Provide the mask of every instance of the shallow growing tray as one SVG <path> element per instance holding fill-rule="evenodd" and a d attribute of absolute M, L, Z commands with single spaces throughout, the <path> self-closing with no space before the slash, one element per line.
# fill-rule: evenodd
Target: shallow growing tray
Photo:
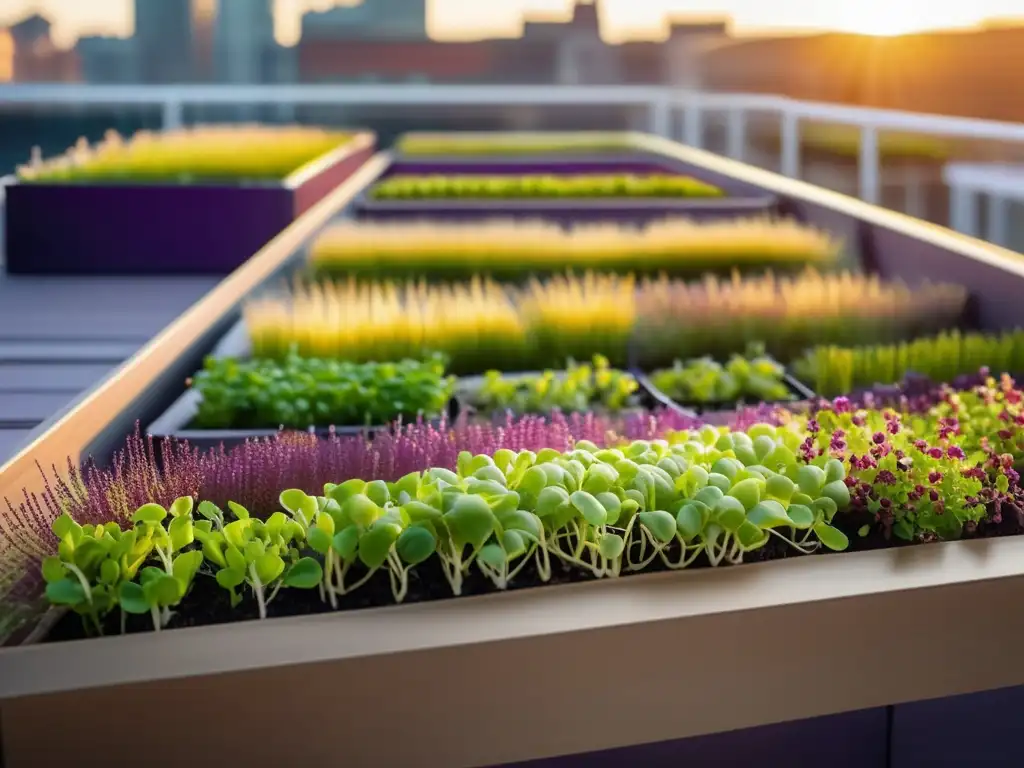
<path fill-rule="evenodd" d="M 374 200 L 367 189 L 355 200 L 354 209 L 357 217 L 366 220 L 406 218 L 413 217 L 456 220 L 487 218 L 541 218 L 567 222 L 595 220 L 640 224 L 671 216 L 681 216 L 703 220 L 773 214 L 777 212 L 777 198 L 736 181 L 712 182 L 726 193 L 725 198 L 638 198 L 475 199 L 471 198 L 406 200 Z M 460 174 L 515 175 L 542 173 L 569 175 L 620 173 L 646 174 L 663 173 L 693 176 L 702 181 L 708 180 L 698 171 L 691 173 L 674 168 L 652 155 L 638 153 L 634 155 L 620 155 L 576 157 L 461 158 L 399 159 L 391 165 L 382 178 L 399 175 L 449 175 Z"/>
<path fill-rule="evenodd" d="M 175 443 L 188 442 L 190 446 L 204 451 L 218 447 L 231 448 L 252 439 L 273 437 L 283 431 L 275 428 L 261 429 L 206 429 L 189 427 L 198 412 L 201 395 L 196 389 L 188 388 L 158 417 L 147 428 L 145 433 L 154 436 L 158 450 L 161 454 L 166 438 Z M 244 321 L 239 320 L 209 354 L 216 358 L 248 358 L 251 353 L 251 344 Z M 366 425 L 329 427 L 311 426 L 306 430 L 289 429 L 284 431 L 305 431 L 325 437 L 331 434 L 342 436 L 364 435 L 370 438 L 376 432 L 392 429 L 391 425 Z M 458 418 L 460 411 L 459 399 L 454 397 L 449 402 L 445 420 L 451 422 Z M 440 417 L 429 421 L 436 424 L 442 423 Z"/>
<path fill-rule="evenodd" d="M 491 412 L 478 411 L 472 404 L 472 393 L 480 388 L 484 381 L 484 376 L 464 376 L 458 378 L 455 389 L 456 397 L 461 407 L 461 413 L 467 416 L 499 423 L 505 420 L 509 412 L 500 410 Z M 624 416 L 630 413 L 642 411 L 651 411 L 661 408 L 675 411 L 684 415 L 690 415 L 690 412 L 675 403 L 631 372 L 639 385 L 636 395 L 638 402 L 636 407 L 625 409 L 619 413 Z M 510 380 L 515 380 L 542 375 L 541 371 L 503 373 L 502 378 Z"/>
<path fill-rule="evenodd" d="M 788 372 L 784 374 L 783 381 L 789 390 L 794 396 L 794 400 L 758 402 L 747 403 L 742 400 L 735 402 L 712 402 L 694 403 L 680 402 L 673 399 L 659 389 L 651 382 L 649 374 L 634 370 L 633 374 L 642 385 L 646 389 L 665 401 L 673 403 L 679 410 L 697 415 L 730 411 L 749 406 L 770 405 L 787 406 L 801 401 L 816 400 L 818 396 L 810 388 Z"/>
<path fill-rule="evenodd" d="M 359 133 L 346 144 L 297 170 L 282 182 L 239 185 L 217 184 L 173 185 L 145 184 L 88 185 L 15 182 L 6 186 L 5 223 L 6 268 L 10 274 L 78 275 L 229 274 L 358 169 L 374 153 L 375 137 L 370 133 Z"/>

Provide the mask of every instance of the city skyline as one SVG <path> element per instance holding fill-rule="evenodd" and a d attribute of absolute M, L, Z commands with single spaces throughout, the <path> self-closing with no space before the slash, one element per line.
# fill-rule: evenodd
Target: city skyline
<path fill-rule="evenodd" d="M 731 17 L 738 32 L 831 30 L 880 35 L 892 35 L 939 28 L 970 27 L 988 19 L 1017 17 L 1024 23 L 1019 0 L 976 0 L 969 4 L 945 2 L 925 6 L 918 0 L 778 0 L 770 4 L 761 0 L 602 0 L 606 33 L 612 39 L 656 36 L 667 14 L 686 18 Z M 437 39 L 478 39 L 482 37 L 518 35 L 524 14 L 551 20 L 568 19 L 573 0 L 428 0 L 428 30 Z M 0 13 L 0 25 L 12 24 L 30 13 L 40 12 L 54 22 L 53 35 L 56 44 L 70 47 L 78 36 L 100 34 L 128 37 L 132 31 L 132 0 L 4 0 L 5 10 Z M 298 40 L 301 15 L 306 11 L 358 4 L 358 0 L 275 0 L 275 37 L 284 44 L 294 44 Z"/>

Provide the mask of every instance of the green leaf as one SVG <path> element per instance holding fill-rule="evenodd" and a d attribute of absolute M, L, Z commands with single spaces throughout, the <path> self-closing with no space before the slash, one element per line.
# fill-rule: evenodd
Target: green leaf
<path fill-rule="evenodd" d="M 66 577 L 66 572 L 65 566 L 59 557 L 53 556 L 45 558 L 42 562 L 42 573 L 44 580 L 48 583 L 56 582 Z"/>
<path fill-rule="evenodd" d="M 248 520 L 252 518 L 248 510 L 243 506 L 233 501 L 228 501 L 227 504 L 228 508 L 237 520 Z M 315 507 L 315 501 L 313 503 Z"/>
<path fill-rule="evenodd" d="M 605 533 L 599 538 L 598 545 L 601 555 L 610 560 L 614 560 L 621 556 L 625 548 L 625 543 L 623 539 L 619 534 L 611 533 Z"/>
<path fill-rule="evenodd" d="M 142 522 L 146 523 L 157 524 L 161 523 L 167 516 L 167 510 L 161 505 L 154 503 L 148 503 L 138 508 L 132 518 L 132 523 L 138 523 Z"/>
<path fill-rule="evenodd" d="M 257 575 L 263 585 L 269 585 L 281 576 L 285 568 L 285 562 L 279 555 L 267 553 L 261 555 L 254 560 L 254 567 Z"/>
<path fill-rule="evenodd" d="M 747 521 L 759 528 L 772 528 L 793 526 L 795 525 L 780 502 L 769 499 L 761 502 L 747 513 Z"/>
<path fill-rule="evenodd" d="M 80 525 L 71 518 L 66 512 L 54 519 L 51 528 L 59 540 L 70 536 L 73 541 L 77 540 L 81 533 L 82 529 Z"/>
<path fill-rule="evenodd" d="M 309 557 L 304 557 L 297 561 L 288 569 L 283 578 L 284 586 L 293 588 L 308 589 L 318 586 L 323 578 L 323 569 L 318 561 Z"/>
<path fill-rule="evenodd" d="M 350 525 L 335 535 L 332 541 L 332 546 L 343 562 L 353 562 L 356 558 L 360 542 L 360 530 L 358 526 L 354 525 Z"/>
<path fill-rule="evenodd" d="M 491 543 L 480 548 L 477 556 L 480 561 L 494 569 L 500 570 L 504 568 L 508 558 L 504 549 L 498 544 Z"/>
<path fill-rule="evenodd" d="M 134 582 L 123 582 L 120 586 L 118 597 L 121 607 L 126 613 L 135 614 L 145 614 L 150 612 L 150 606 L 142 586 Z"/>
<path fill-rule="evenodd" d="M 178 551 L 191 544 L 194 540 L 194 536 L 193 521 L 190 515 L 183 515 L 174 518 L 169 525 L 168 530 L 172 551 Z"/>
<path fill-rule="evenodd" d="M 858 535 L 863 538 L 869 534 L 870 530 L 870 524 L 865 524 L 858 529 Z"/>
<path fill-rule="evenodd" d="M 768 539 L 768 535 L 764 530 L 748 520 L 743 522 L 736 532 L 735 535 L 741 546 L 745 551 L 756 549 L 764 545 Z"/>
<path fill-rule="evenodd" d="M 702 507 L 707 508 L 699 502 L 691 502 L 684 505 L 678 512 L 676 516 L 676 525 L 678 532 L 684 540 L 688 542 L 697 537 L 703 529 L 705 522 L 705 517 Z"/>
<path fill-rule="evenodd" d="M 325 494 L 342 506 L 348 498 L 354 495 L 363 493 L 366 486 L 366 482 L 359 479 L 350 479 L 350 480 L 330 488 L 330 490 L 325 489 Z"/>
<path fill-rule="evenodd" d="M 86 602 L 86 594 L 81 584 L 77 579 L 69 578 L 64 578 L 59 580 L 48 583 L 46 587 L 45 594 L 48 600 L 55 605 L 66 605 L 71 606 Z"/>
<path fill-rule="evenodd" d="M 724 496 L 714 505 L 713 509 L 714 519 L 727 531 L 734 532 L 741 526 L 746 519 L 747 512 L 742 502 L 737 498 L 730 496 Z"/>
<path fill-rule="evenodd" d="M 245 571 L 247 564 L 246 558 L 241 551 L 232 545 L 230 545 L 224 550 L 225 559 L 229 567 L 238 570 Z"/>
<path fill-rule="evenodd" d="M 160 577 L 143 583 L 143 588 L 147 601 L 161 607 L 168 607 L 177 603 L 182 596 L 180 584 L 174 577 L 164 574 Z"/>
<path fill-rule="evenodd" d="M 79 543 L 75 549 L 73 559 L 75 564 L 82 570 L 88 573 L 94 570 L 106 558 L 108 550 L 105 546 L 94 538 L 83 538 Z"/>
<path fill-rule="evenodd" d="M 638 513 L 638 519 L 659 543 L 670 543 L 675 537 L 677 528 L 675 519 L 667 512 L 660 509 Z"/>
<path fill-rule="evenodd" d="M 539 518 L 535 515 L 529 512 L 522 510 L 515 510 L 505 515 L 500 518 L 501 525 L 507 530 L 516 530 L 526 533 L 531 540 L 535 541 L 539 540 L 542 530 L 542 524 Z"/>
<path fill-rule="evenodd" d="M 191 516 L 193 509 L 194 499 L 189 496 L 184 496 L 176 499 L 171 505 L 169 512 L 174 517 Z"/>
<path fill-rule="evenodd" d="M 236 568 L 231 567 L 218 570 L 216 574 L 216 580 L 220 586 L 226 589 L 234 589 L 243 583 L 246 577 L 245 570 Z"/>
<path fill-rule="evenodd" d="M 520 531 L 514 530 L 504 530 L 501 536 L 501 543 L 509 561 L 521 555 L 526 552 L 527 548 L 526 539 Z"/>
<path fill-rule="evenodd" d="M 823 522 L 818 522 L 813 527 L 814 533 L 824 546 L 833 551 L 843 551 L 849 547 L 849 541 L 846 535 L 841 531 Z"/>
<path fill-rule="evenodd" d="M 363 494 L 379 507 L 385 506 L 390 500 L 390 493 L 386 483 L 380 479 L 367 483 Z M 356 522 L 354 517 L 352 521 Z"/>
<path fill-rule="evenodd" d="M 825 485 L 844 480 L 846 476 L 846 471 L 844 463 L 838 459 L 830 459 L 825 466 Z"/>
<path fill-rule="evenodd" d="M 745 511 L 752 509 L 761 501 L 762 487 L 766 484 L 753 478 L 750 478 L 739 481 L 729 490 L 727 495 L 740 501 Z"/>
<path fill-rule="evenodd" d="M 819 496 L 826 481 L 826 474 L 824 470 L 814 465 L 804 465 L 799 468 L 796 480 L 797 484 L 802 492 L 813 498 Z"/>
<path fill-rule="evenodd" d="M 198 510 L 199 514 L 208 520 L 212 521 L 223 518 L 223 513 L 219 507 L 208 501 L 202 501 L 198 506 Z"/>
<path fill-rule="evenodd" d="M 607 512 L 603 505 L 592 495 L 585 491 L 575 491 L 570 496 L 570 501 L 588 523 L 594 526 L 600 526 L 605 524 L 607 520 Z"/>
<path fill-rule="evenodd" d="M 228 543 L 240 550 L 244 549 L 251 535 L 251 522 L 247 519 L 229 522 L 224 528 L 224 536 Z"/>
<path fill-rule="evenodd" d="M 114 560 L 110 559 L 106 559 L 100 565 L 100 574 L 99 579 L 103 584 L 111 585 L 117 582 L 121 574 L 121 570 L 118 563 Z"/>
<path fill-rule="evenodd" d="M 552 516 L 558 513 L 570 504 L 570 497 L 568 492 L 563 488 L 559 486 L 550 486 L 542 489 L 538 496 L 534 511 L 538 517 L 542 518 Z"/>
<path fill-rule="evenodd" d="M 358 557 L 369 569 L 379 568 L 386 560 L 391 548 L 395 543 L 402 531 L 400 527 L 392 523 L 387 523 L 374 526 L 359 538 Z"/>
<path fill-rule="evenodd" d="M 790 501 L 796 489 L 796 484 L 789 478 L 781 474 L 774 474 L 766 480 L 766 486 L 765 490 L 766 494 L 769 498 L 785 504 Z"/>
<path fill-rule="evenodd" d="M 224 543 L 222 539 L 218 538 L 210 538 L 202 542 L 202 552 L 205 558 L 218 567 L 226 567 L 227 565 L 224 553 Z"/>
<path fill-rule="evenodd" d="M 203 562 L 203 554 L 198 549 L 176 555 L 172 563 L 172 574 L 178 581 L 182 593 L 184 593 L 192 582 Z"/>
<path fill-rule="evenodd" d="M 403 530 L 396 543 L 396 551 L 402 561 L 411 566 L 416 565 L 428 559 L 436 550 L 436 538 L 429 530 L 423 527 L 411 527 Z"/>
<path fill-rule="evenodd" d="M 851 499 L 849 489 L 843 480 L 836 480 L 825 485 L 821 491 L 821 495 L 833 501 L 838 509 L 844 509 L 849 506 Z"/>
<path fill-rule="evenodd" d="M 381 507 L 364 494 L 353 494 L 342 504 L 342 515 L 356 525 L 366 527 L 379 517 L 382 512 Z"/>
<path fill-rule="evenodd" d="M 468 544 L 474 549 L 482 547 L 494 530 L 496 520 L 488 504 L 482 497 L 471 495 L 460 495 L 454 502 L 451 509 L 444 516 L 444 522 L 450 533 L 456 548 L 460 550 Z"/>
<path fill-rule="evenodd" d="M 332 538 L 322 529 L 318 527 L 311 527 L 307 534 L 307 541 L 309 545 L 313 550 L 322 555 L 326 555 L 330 549 L 332 544 Z"/>
<path fill-rule="evenodd" d="M 605 524 L 609 526 L 614 526 L 621 516 L 622 510 L 622 503 L 618 497 L 613 493 L 609 492 L 603 492 L 595 495 L 596 500 L 604 507 L 606 514 L 606 519 Z"/>
<path fill-rule="evenodd" d="M 410 522 L 417 522 L 427 520 L 434 522 L 439 522 L 442 517 L 442 512 L 438 509 L 420 501 L 413 500 L 408 502 L 401 507 L 409 517 Z"/>
<path fill-rule="evenodd" d="M 794 527 L 798 529 L 808 529 L 815 523 L 816 516 L 813 510 L 808 506 L 801 504 L 790 504 L 786 511 L 787 515 L 790 519 Z"/>

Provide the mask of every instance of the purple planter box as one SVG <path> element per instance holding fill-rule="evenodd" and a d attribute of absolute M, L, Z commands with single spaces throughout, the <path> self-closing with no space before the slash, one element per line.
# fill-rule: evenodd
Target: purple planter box
<path fill-rule="evenodd" d="M 725 198 L 497 199 L 396 200 L 373 200 L 366 190 L 354 203 L 355 215 L 360 219 L 385 220 L 405 218 L 426 218 L 452 220 L 475 220 L 483 218 L 538 218 L 567 223 L 599 220 L 641 225 L 668 217 L 682 216 L 703 220 L 772 214 L 777 210 L 777 198 L 749 185 L 729 180 L 710 181 L 698 168 L 681 169 L 653 155 L 638 153 L 587 157 L 445 158 L 415 159 L 397 158 L 381 178 L 399 175 L 457 175 L 462 174 L 517 175 L 540 173 L 560 175 L 613 174 L 670 174 L 685 175 L 714 184 L 727 193 Z"/>
<path fill-rule="evenodd" d="M 374 153 L 375 135 L 361 132 L 348 143 L 299 170 L 280 183 L 241 185 L 110 185 L 14 183 L 6 187 L 5 238 L 7 272 L 11 274 L 61 275 L 173 275 L 228 275 L 361 166 Z"/>

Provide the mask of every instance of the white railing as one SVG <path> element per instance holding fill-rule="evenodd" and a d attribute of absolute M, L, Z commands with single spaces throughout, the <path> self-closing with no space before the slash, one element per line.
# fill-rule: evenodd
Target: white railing
<path fill-rule="evenodd" d="M 727 155 L 742 160 L 746 143 L 747 117 L 753 113 L 777 115 L 781 123 L 781 172 L 790 177 L 799 177 L 801 164 L 801 121 L 808 120 L 856 127 L 860 132 L 858 184 L 860 198 L 878 204 L 881 193 L 881 165 L 879 135 L 883 131 L 1024 144 L 1024 124 L 1010 123 L 830 104 L 803 102 L 773 95 L 709 93 L 654 86 L 473 85 L 392 84 L 341 85 L 309 84 L 277 85 L 161 85 L 114 86 L 69 84 L 9 84 L 0 86 L 0 108 L 39 105 L 153 106 L 162 108 L 164 127 L 181 126 L 185 105 L 328 105 L 351 106 L 599 106 L 603 105 L 647 107 L 650 131 L 701 148 L 706 113 L 726 114 Z M 978 222 L 954 185 L 951 192 L 955 218 L 966 231 L 975 232 Z M 675 117 L 682 110 L 682 136 L 674 136 Z"/>

